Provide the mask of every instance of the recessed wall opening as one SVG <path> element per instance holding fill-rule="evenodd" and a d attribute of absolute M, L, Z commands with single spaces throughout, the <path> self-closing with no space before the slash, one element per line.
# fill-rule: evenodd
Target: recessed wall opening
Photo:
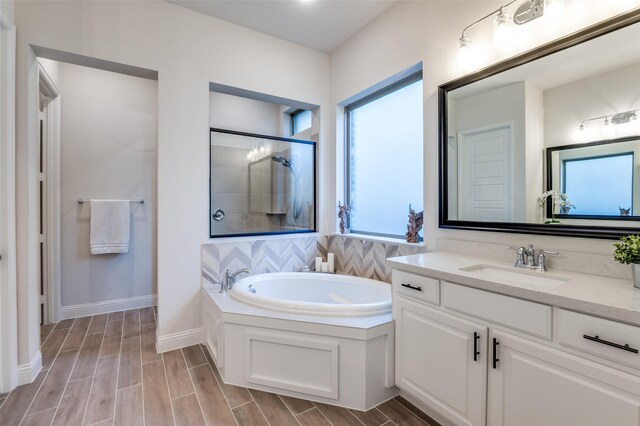
<path fill-rule="evenodd" d="M 157 72 L 45 49 L 33 48 L 38 55 L 39 79 L 36 168 L 38 178 L 37 191 L 38 267 L 37 280 L 41 324 L 116 311 L 155 305 L 156 296 L 156 221 L 158 94 Z M 127 244 L 125 249 L 98 254 L 95 230 L 99 228 L 95 223 L 98 208 L 94 202 L 99 200 L 129 205 L 128 212 L 117 225 L 129 230 L 114 238 L 113 244 Z"/>
<path fill-rule="evenodd" d="M 211 84 L 210 92 L 210 237 L 316 232 L 316 145 L 319 139 L 319 108 L 316 106 L 223 86 Z"/>

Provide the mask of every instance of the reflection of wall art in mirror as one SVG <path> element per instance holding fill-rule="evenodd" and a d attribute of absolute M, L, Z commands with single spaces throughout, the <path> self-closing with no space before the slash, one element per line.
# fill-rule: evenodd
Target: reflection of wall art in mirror
<path fill-rule="evenodd" d="M 302 140 L 246 133 L 212 128 L 210 132 L 210 211 L 210 237 L 222 237 L 246 235 L 259 235 L 310 232 L 315 232 L 315 142 Z M 224 210 L 225 216 L 216 215 L 216 209 Z"/>
<path fill-rule="evenodd" d="M 443 85 L 439 89 L 440 182 L 439 226 L 446 228 L 604 238 L 613 238 L 640 231 L 640 173 L 634 173 L 640 165 L 640 152 L 634 144 L 640 144 L 640 122 L 638 115 L 640 60 L 640 9 L 635 9 Z M 553 189 L 557 195 L 541 209 L 537 201 L 540 194 Z M 595 141 L 620 142 L 611 145 Z M 581 146 L 587 143 L 594 144 L 589 148 Z"/>

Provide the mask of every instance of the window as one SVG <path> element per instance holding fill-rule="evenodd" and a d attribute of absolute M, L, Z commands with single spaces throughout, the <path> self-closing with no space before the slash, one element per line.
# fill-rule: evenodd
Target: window
<path fill-rule="evenodd" d="M 297 110 L 291 114 L 291 135 L 293 136 L 312 127 L 312 112 L 309 110 Z"/>
<path fill-rule="evenodd" d="M 588 215 L 617 216 L 621 215 L 620 209 L 632 209 L 633 179 L 634 156 L 632 152 L 611 155 L 585 158 L 569 159 L 563 161 L 563 169 L 562 192 L 566 193 L 569 200 L 575 205 L 575 209 L 570 210 L 568 214 L 573 215 Z M 635 213 L 631 210 L 627 215 L 631 216 Z"/>
<path fill-rule="evenodd" d="M 417 213 L 423 210 L 423 95 L 422 72 L 420 71 L 394 84 L 376 92 L 346 107 L 347 141 L 346 202 L 352 205 L 350 224 L 351 232 L 396 237 L 404 236 L 408 219 L 408 211 L 410 203 Z"/>

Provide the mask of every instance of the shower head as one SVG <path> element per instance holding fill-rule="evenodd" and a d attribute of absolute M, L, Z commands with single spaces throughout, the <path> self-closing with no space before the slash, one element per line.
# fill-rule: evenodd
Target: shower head
<path fill-rule="evenodd" d="M 272 161 L 279 162 L 277 163 L 282 163 L 284 167 L 290 168 L 291 166 L 291 161 L 286 159 L 282 156 L 278 156 L 274 154 L 272 154 L 271 157 Z"/>

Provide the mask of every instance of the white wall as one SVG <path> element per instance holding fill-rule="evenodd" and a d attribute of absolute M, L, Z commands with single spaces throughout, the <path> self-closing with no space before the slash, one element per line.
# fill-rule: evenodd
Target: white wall
<path fill-rule="evenodd" d="M 14 21 L 14 16 L 15 2 L 12 0 L 0 0 L 0 9 L 2 9 L 2 11 L 10 20 Z"/>
<path fill-rule="evenodd" d="M 526 153 L 527 141 L 526 137 L 525 82 L 518 82 L 489 91 L 455 100 L 455 111 L 450 111 L 449 120 L 455 120 L 452 130 L 456 130 L 452 134 L 458 137 L 458 133 L 500 124 L 511 123 L 513 132 L 513 167 L 514 173 L 512 177 L 513 189 L 514 222 L 523 222 L 525 218 L 525 187 Z M 487 105 L 495 106 L 487 109 Z"/>
<path fill-rule="evenodd" d="M 244 132 L 275 136 L 289 136 L 280 134 L 280 106 L 274 103 L 267 102 L 215 92 L 210 92 L 209 98 L 210 122 L 211 127 Z"/>
<path fill-rule="evenodd" d="M 640 105 L 640 86 L 637 82 L 640 75 L 640 63 L 638 63 L 553 88 L 544 91 L 544 102 L 545 116 L 544 127 L 545 145 L 549 147 L 574 144 L 607 139 L 602 133 L 604 119 L 585 123 L 585 131 L 579 131 L 579 124 L 586 119 L 637 109 Z M 613 130 L 619 132 L 611 135 L 611 137 L 630 135 L 625 132 L 627 125 L 609 126 Z M 631 126 L 638 124 L 637 120 Z"/>
<path fill-rule="evenodd" d="M 29 76 L 34 66 L 35 58 L 28 46 L 32 44 L 158 71 L 158 172 L 157 281 L 159 300 L 159 337 L 197 329 L 201 326 L 200 299 L 200 245 L 208 240 L 209 108 L 209 83 L 213 82 L 321 106 L 321 111 L 326 111 L 329 104 L 329 59 L 327 55 L 161 1 L 129 2 L 97 1 L 29 1 L 16 4 L 16 19 L 20 34 L 18 45 L 17 120 L 18 167 L 19 267 L 19 306 L 22 316 L 20 351 L 21 363 L 31 359 L 38 349 L 36 305 L 35 248 L 36 236 L 29 229 L 37 222 L 33 209 L 36 203 L 35 167 L 32 102 L 29 96 Z M 319 154 L 326 157 L 326 132 L 322 129 Z M 321 178 L 327 175 L 326 170 L 320 170 Z M 321 206 L 327 201 L 320 197 Z"/>
<path fill-rule="evenodd" d="M 423 61 L 424 77 L 425 203 L 425 240 L 431 249 L 438 249 L 438 239 L 442 237 L 509 244 L 532 243 L 540 247 L 599 253 L 612 253 L 611 241 L 551 237 L 457 230 L 438 229 L 438 109 L 437 86 L 462 75 L 456 66 L 457 42 L 462 28 L 502 4 L 502 2 L 399 2 L 332 53 L 331 74 L 332 104 L 336 104 L 419 62 Z M 517 48 L 513 53 L 521 52 L 609 17 L 623 11 L 617 2 L 595 1 L 567 1 L 562 26 L 546 29 L 544 20 L 535 21 L 517 29 L 519 33 Z M 492 26 L 490 19 L 470 32 L 476 46 L 491 46 Z M 332 153 L 338 160 L 336 170 L 340 174 L 343 159 L 341 152 L 343 141 L 340 108 L 336 114 L 337 151 Z M 478 68 L 505 58 L 508 54 L 498 54 L 489 49 Z M 335 200 L 343 199 L 342 179 L 338 177 Z"/>
<path fill-rule="evenodd" d="M 545 170 L 544 167 L 544 120 L 545 114 L 543 102 L 543 91 L 527 81 L 525 84 L 525 113 L 526 117 L 525 130 L 526 135 L 525 154 L 526 162 L 524 175 L 526 180 L 524 188 L 525 194 L 525 221 L 529 223 L 542 223 L 542 210 L 538 207 L 537 198 L 547 189 L 543 186 Z"/>
<path fill-rule="evenodd" d="M 157 102 L 157 81 L 43 59 L 41 63 L 60 91 L 62 95 L 60 165 L 61 185 L 61 307 L 156 294 L 156 224 Z M 145 204 L 131 204 L 131 240 L 128 254 L 91 256 L 89 250 L 90 205 L 77 203 L 78 198 L 92 199 L 145 199 Z"/>

